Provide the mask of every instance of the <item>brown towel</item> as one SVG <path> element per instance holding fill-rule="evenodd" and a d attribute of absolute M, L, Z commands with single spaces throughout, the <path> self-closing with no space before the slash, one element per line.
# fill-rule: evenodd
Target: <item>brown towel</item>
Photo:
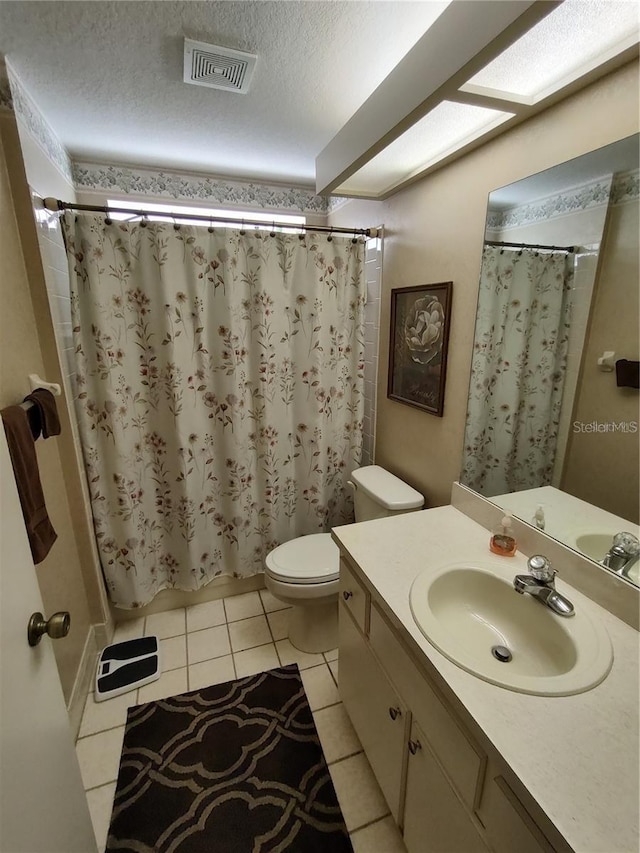
<path fill-rule="evenodd" d="M 55 397 L 49 390 L 42 388 L 37 388 L 32 393 L 25 397 L 23 402 L 32 402 L 35 411 L 29 411 L 29 419 L 33 438 L 36 439 L 42 434 L 43 438 L 48 438 L 53 435 L 60 435 L 61 428 L 56 406 Z"/>
<path fill-rule="evenodd" d="M 57 537 L 49 519 L 46 508 L 40 479 L 34 442 L 26 410 L 18 405 L 6 407 L 0 412 L 3 422 L 13 468 L 34 563 L 40 563 L 46 556 Z"/>
<path fill-rule="evenodd" d="M 640 388 L 640 362 L 625 359 L 621 359 L 616 361 L 615 365 L 616 369 L 616 383 L 618 387 Z"/>

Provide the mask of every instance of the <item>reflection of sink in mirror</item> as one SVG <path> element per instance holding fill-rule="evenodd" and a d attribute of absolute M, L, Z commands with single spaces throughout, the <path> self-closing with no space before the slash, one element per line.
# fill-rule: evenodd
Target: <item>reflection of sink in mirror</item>
<path fill-rule="evenodd" d="M 606 533 L 589 531 L 584 533 L 574 534 L 575 549 L 594 560 L 601 563 L 611 548 L 614 534 L 607 532 Z M 640 560 L 636 559 L 622 575 L 636 585 L 640 585 Z M 615 533 L 622 532 L 622 527 L 620 530 L 616 530 Z M 570 536 L 566 541 L 570 542 Z M 637 536 L 637 532 L 633 534 Z"/>
<path fill-rule="evenodd" d="M 597 562 L 601 562 L 611 547 L 612 541 L 612 537 L 611 533 L 596 533 L 590 532 L 576 536 L 575 543 L 576 549 Z"/>
<path fill-rule="evenodd" d="M 414 620 L 426 638 L 452 662 L 482 679 L 515 691 L 549 696 L 574 694 L 593 688 L 605 678 L 611 668 L 612 652 L 610 640 L 604 628 L 589 618 L 579 605 L 574 616 L 568 619 L 559 616 L 529 596 L 516 594 L 512 581 L 497 571 L 494 564 L 470 563 L 449 566 L 435 571 L 428 570 L 418 575 L 411 588 L 410 603 Z M 519 569 L 514 566 L 514 576 Z"/>
<path fill-rule="evenodd" d="M 544 509 L 545 533 L 597 562 L 601 561 L 610 548 L 615 534 L 626 530 L 640 539 L 640 527 L 630 521 L 601 509 L 551 486 L 547 486 L 493 497 L 492 501 L 528 523 L 535 524 L 534 518 L 537 507 L 542 505 Z M 640 585 L 637 560 L 626 577 L 636 585 Z"/>

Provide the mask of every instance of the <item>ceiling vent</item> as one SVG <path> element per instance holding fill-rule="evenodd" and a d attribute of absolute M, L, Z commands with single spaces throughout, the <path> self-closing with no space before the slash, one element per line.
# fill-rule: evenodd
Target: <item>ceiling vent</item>
<path fill-rule="evenodd" d="M 243 94 L 247 92 L 257 60 L 256 55 L 219 46 L 191 40 L 185 38 L 184 53 L 184 82 Z"/>

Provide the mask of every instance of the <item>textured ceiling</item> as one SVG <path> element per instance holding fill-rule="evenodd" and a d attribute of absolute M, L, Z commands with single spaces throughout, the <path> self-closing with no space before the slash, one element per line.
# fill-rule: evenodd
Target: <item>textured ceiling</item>
<path fill-rule="evenodd" d="M 114 0 L 27 2 L 0 1 L 0 54 L 4 54 L 67 150 L 74 158 L 209 172 L 223 176 L 313 185 L 316 156 L 413 45 L 448 3 L 386 0 L 306 0 L 226 0 L 222 2 L 178 2 L 174 0 Z M 258 53 L 258 64 L 249 94 L 243 95 L 186 85 L 182 81 L 183 37 Z"/>

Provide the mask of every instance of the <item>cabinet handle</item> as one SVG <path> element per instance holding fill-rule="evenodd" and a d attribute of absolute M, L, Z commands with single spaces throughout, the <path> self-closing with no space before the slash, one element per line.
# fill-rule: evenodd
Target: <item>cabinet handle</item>
<path fill-rule="evenodd" d="M 422 749 L 421 744 L 419 740 L 414 740 L 416 741 L 409 740 L 408 745 L 410 751 L 412 755 L 415 755 L 418 751 Z"/>
<path fill-rule="evenodd" d="M 400 708 L 391 706 L 393 707 L 389 707 L 389 714 L 392 720 L 396 720 L 397 718 L 402 716 L 402 713 Z"/>
<path fill-rule="evenodd" d="M 342 594 L 345 601 L 348 601 L 353 595 L 354 594 L 350 591 L 345 590 Z"/>

